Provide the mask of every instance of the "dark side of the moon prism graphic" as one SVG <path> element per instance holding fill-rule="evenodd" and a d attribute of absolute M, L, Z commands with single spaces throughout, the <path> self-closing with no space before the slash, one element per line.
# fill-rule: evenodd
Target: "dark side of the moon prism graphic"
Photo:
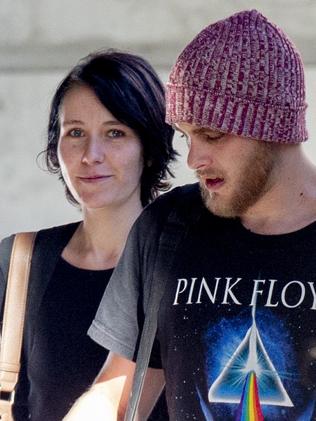
<path fill-rule="evenodd" d="M 209 389 L 208 398 L 209 402 L 226 403 L 240 403 L 244 387 L 247 381 L 247 377 L 252 371 L 255 375 L 258 388 L 258 393 L 261 404 L 290 407 L 294 406 L 281 381 L 280 377 L 266 351 L 257 328 L 255 318 L 255 305 L 252 309 L 252 325 L 248 330 L 244 338 L 231 357 L 221 373 L 217 378 Z"/>

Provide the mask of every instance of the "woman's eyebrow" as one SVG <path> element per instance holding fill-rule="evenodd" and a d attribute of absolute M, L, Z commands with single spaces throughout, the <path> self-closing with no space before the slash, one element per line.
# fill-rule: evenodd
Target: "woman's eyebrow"
<path fill-rule="evenodd" d="M 84 122 L 80 120 L 74 119 L 70 120 L 66 120 L 62 122 L 63 127 L 64 126 L 76 124 L 84 124 Z"/>
<path fill-rule="evenodd" d="M 85 123 L 81 120 L 76 119 L 72 119 L 70 120 L 66 120 L 63 122 L 62 123 L 63 126 L 78 124 L 84 125 Z M 124 126 L 124 124 L 117 120 L 107 120 L 103 122 L 103 125 L 117 125 Z"/>
<path fill-rule="evenodd" d="M 125 126 L 127 125 L 117 120 L 106 120 L 108 121 L 104 121 L 103 125 L 112 125 Z"/>

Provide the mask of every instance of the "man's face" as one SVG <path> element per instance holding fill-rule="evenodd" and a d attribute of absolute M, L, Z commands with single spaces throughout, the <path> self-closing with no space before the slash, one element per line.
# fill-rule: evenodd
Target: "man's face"
<path fill-rule="evenodd" d="M 214 214 L 225 217 L 240 217 L 250 208 L 258 202 L 274 183 L 274 172 L 278 159 L 278 151 L 274 145 L 259 141 L 220 132 L 208 128 L 204 128 L 185 123 L 178 123 L 177 128 L 187 137 L 189 149 L 187 161 L 190 168 L 195 170 L 200 183 L 202 194 L 206 207 Z"/>

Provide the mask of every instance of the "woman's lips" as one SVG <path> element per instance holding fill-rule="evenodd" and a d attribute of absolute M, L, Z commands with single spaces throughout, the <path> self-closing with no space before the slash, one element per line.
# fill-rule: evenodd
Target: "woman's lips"
<path fill-rule="evenodd" d="M 214 190 L 218 190 L 224 183 L 224 179 L 222 178 L 217 177 L 215 178 L 206 178 L 205 180 L 205 184 L 207 188 L 208 189 L 214 191 Z"/>
<path fill-rule="evenodd" d="M 78 177 L 80 181 L 87 183 L 96 183 L 104 181 L 109 179 L 112 177 L 109 175 L 96 175 L 96 176 Z"/>

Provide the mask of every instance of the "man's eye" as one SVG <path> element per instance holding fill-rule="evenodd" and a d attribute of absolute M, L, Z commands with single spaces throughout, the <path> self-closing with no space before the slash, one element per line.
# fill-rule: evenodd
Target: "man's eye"
<path fill-rule="evenodd" d="M 205 139 L 209 141 L 213 141 L 220 140 L 225 137 L 225 133 L 218 132 L 218 133 L 205 134 Z"/>
<path fill-rule="evenodd" d="M 72 137 L 82 137 L 84 135 L 82 130 L 77 128 L 73 129 L 69 132 L 70 137 L 71 136 Z"/>
<path fill-rule="evenodd" d="M 116 129 L 112 129 L 108 131 L 108 136 L 111 138 L 119 138 L 125 136 L 125 133 L 123 131 Z"/>

